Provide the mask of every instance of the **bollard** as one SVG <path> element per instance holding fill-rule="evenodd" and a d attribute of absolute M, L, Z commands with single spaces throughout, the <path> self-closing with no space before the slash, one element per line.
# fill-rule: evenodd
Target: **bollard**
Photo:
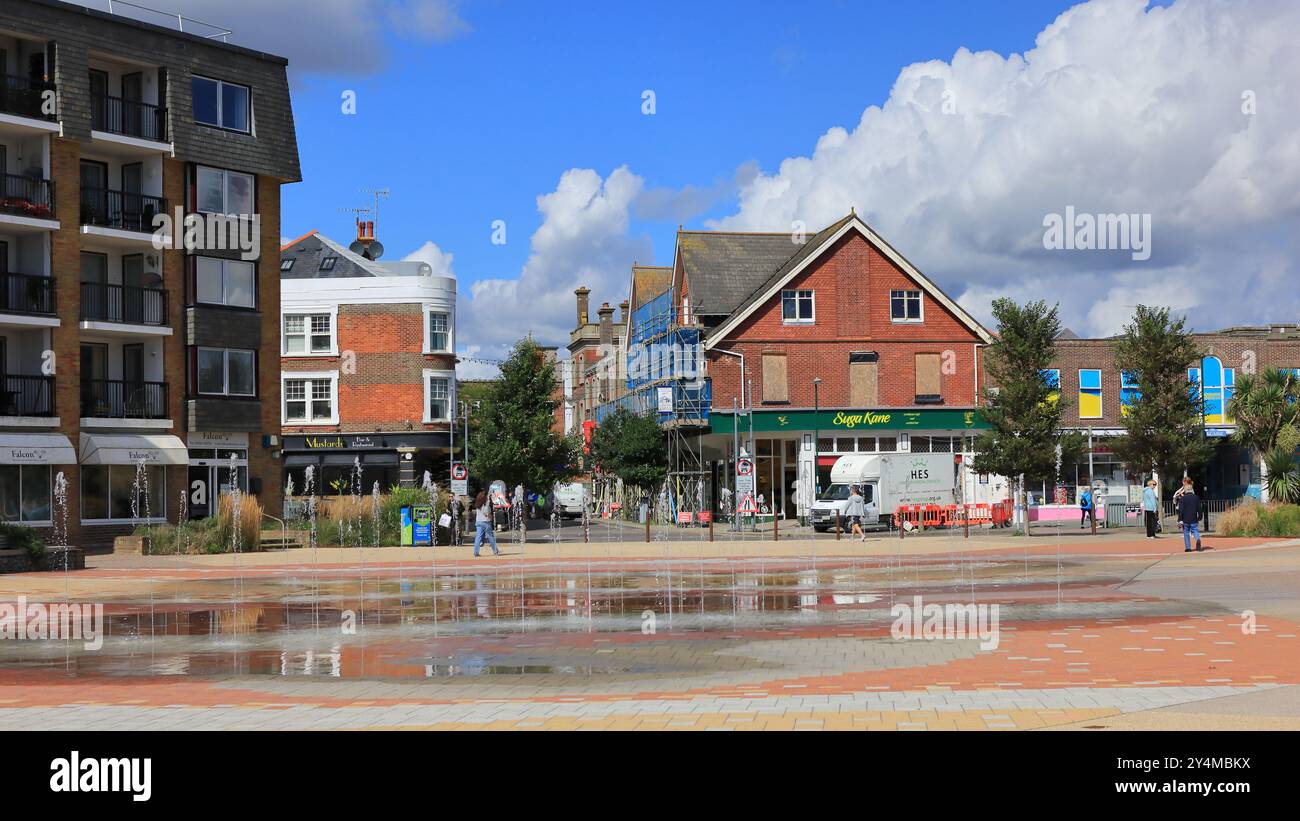
<path fill-rule="evenodd" d="M 714 527 L 713 516 L 710 516 L 708 524 L 708 540 L 711 544 L 714 540 Z"/>
<path fill-rule="evenodd" d="M 645 518 L 645 543 L 651 543 L 650 522 L 650 517 L 648 514 Z"/>
<path fill-rule="evenodd" d="M 774 542 L 779 541 L 778 520 L 774 509 L 773 512 L 773 530 Z"/>
<path fill-rule="evenodd" d="M 838 510 L 836 513 L 836 523 L 835 532 L 837 542 L 840 538 L 841 528 L 841 515 Z"/>

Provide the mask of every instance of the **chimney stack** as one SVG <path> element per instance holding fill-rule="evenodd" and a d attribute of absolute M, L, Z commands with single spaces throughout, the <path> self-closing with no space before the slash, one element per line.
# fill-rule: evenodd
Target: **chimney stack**
<path fill-rule="evenodd" d="M 619 304 L 620 313 L 619 322 L 621 326 L 626 327 L 629 317 L 629 301 L 625 299 Z"/>
<path fill-rule="evenodd" d="M 601 307 L 598 309 L 600 329 L 600 334 L 599 339 L 601 345 L 613 345 L 613 335 L 612 320 L 614 309 L 607 303 L 603 303 Z"/>
<path fill-rule="evenodd" d="M 589 297 L 590 289 L 583 287 L 579 287 L 574 292 L 577 298 L 577 327 L 580 328 L 584 326 L 588 323 L 588 317 Z"/>

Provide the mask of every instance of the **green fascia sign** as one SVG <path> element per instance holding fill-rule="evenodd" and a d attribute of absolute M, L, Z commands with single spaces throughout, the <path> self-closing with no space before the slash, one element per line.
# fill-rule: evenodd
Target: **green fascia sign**
<path fill-rule="evenodd" d="M 888 409 L 884 410 L 854 410 L 800 411 L 754 410 L 753 428 L 755 432 L 804 431 L 898 431 L 911 429 L 944 431 L 953 430 L 983 430 L 990 427 L 976 410 L 944 409 L 930 409 L 910 410 Z M 714 431 L 732 428 L 729 409 L 725 411 L 712 410 Z M 742 428 L 748 430 L 748 422 L 743 413 L 737 416 L 737 421 Z"/>

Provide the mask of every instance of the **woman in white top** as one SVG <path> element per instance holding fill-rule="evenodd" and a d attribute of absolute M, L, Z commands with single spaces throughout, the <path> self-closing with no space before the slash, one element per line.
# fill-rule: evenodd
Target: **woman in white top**
<path fill-rule="evenodd" d="M 476 526 L 476 534 L 474 544 L 474 556 L 479 558 L 482 541 L 486 538 L 491 546 L 494 555 L 500 555 L 494 533 L 492 508 L 486 492 L 480 491 L 475 498 L 474 502 Z"/>
<path fill-rule="evenodd" d="M 865 533 L 862 527 L 862 520 L 865 516 L 865 505 L 864 498 L 855 484 L 851 489 L 846 508 L 846 515 L 849 520 L 851 527 L 850 535 L 858 535 L 861 541 L 865 541 Z"/>

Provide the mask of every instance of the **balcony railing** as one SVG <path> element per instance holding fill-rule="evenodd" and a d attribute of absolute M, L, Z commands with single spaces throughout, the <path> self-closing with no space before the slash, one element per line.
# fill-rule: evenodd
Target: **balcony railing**
<path fill-rule="evenodd" d="M 56 312 L 53 279 L 49 277 L 7 272 L 0 274 L 0 312 L 53 316 Z"/>
<path fill-rule="evenodd" d="M 93 418 L 163 419 L 167 417 L 167 384 L 162 382 L 86 379 L 81 380 L 81 417 Z"/>
<path fill-rule="evenodd" d="M 56 87 L 54 83 L 41 81 L 19 76 L 7 75 L 0 75 L 0 112 L 51 121 L 56 121 L 56 116 L 53 105 L 46 105 L 46 98 L 53 100 L 52 94 Z"/>
<path fill-rule="evenodd" d="M 92 129 L 159 142 L 167 142 L 166 109 L 152 104 L 105 95 L 92 96 Z"/>
<path fill-rule="evenodd" d="M 80 286 L 81 307 L 80 316 L 82 320 L 158 326 L 167 325 L 167 291 L 162 289 L 102 283 L 84 282 Z"/>
<path fill-rule="evenodd" d="M 36 376 L 0 374 L 0 416 L 28 416 L 47 417 L 53 415 L 54 401 L 54 376 Z"/>
<path fill-rule="evenodd" d="M 80 196 L 81 224 L 92 225 L 131 231 L 152 232 L 154 215 L 166 212 L 166 200 L 157 196 L 107 189 L 82 187 Z"/>
<path fill-rule="evenodd" d="M 54 219 L 54 187 L 52 181 L 38 177 L 5 173 L 0 175 L 0 211 L 19 216 L 43 219 Z"/>

